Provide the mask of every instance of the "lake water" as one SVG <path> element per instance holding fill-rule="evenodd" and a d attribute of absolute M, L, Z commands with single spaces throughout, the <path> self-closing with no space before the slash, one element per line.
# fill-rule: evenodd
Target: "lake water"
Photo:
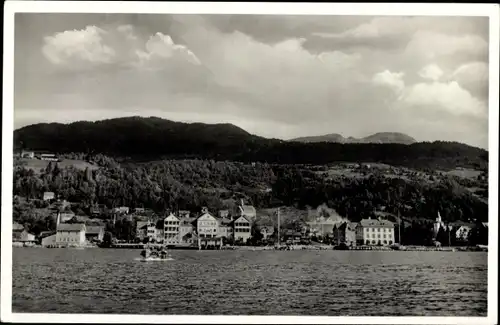
<path fill-rule="evenodd" d="M 173 261 L 143 262 L 135 260 L 139 256 L 140 250 L 88 249 L 84 250 L 28 248 L 13 248 L 13 312 L 66 313 L 174 314 L 181 315 L 213 314 L 224 315 L 295 315 L 360 316 L 487 316 L 487 252 L 392 252 L 356 251 L 172 251 Z"/>

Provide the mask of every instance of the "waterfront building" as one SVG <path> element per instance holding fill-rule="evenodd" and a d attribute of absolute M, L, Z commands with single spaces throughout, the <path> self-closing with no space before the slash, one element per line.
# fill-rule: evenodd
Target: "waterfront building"
<path fill-rule="evenodd" d="M 218 220 L 219 222 L 219 230 L 218 235 L 227 239 L 234 238 L 234 233 L 232 225 L 232 220 L 228 218 L 222 218 Z"/>
<path fill-rule="evenodd" d="M 180 221 L 174 214 L 170 213 L 164 220 L 164 243 L 169 244 L 179 244 L 180 242 L 180 237 L 179 239 L 180 231 Z"/>
<path fill-rule="evenodd" d="M 180 218 L 179 233 L 179 238 L 181 243 L 186 244 L 190 244 L 194 242 L 195 234 L 195 229 L 196 229 L 193 223 L 196 219 L 183 217 L 185 218 Z"/>
<path fill-rule="evenodd" d="M 104 236 L 104 226 L 86 226 L 86 231 L 85 235 L 88 242 L 99 242 L 103 240 Z"/>
<path fill-rule="evenodd" d="M 356 228 L 356 241 L 358 245 L 391 245 L 395 243 L 394 236 L 394 224 L 387 220 L 377 219 L 373 219 L 370 218 L 366 219 L 362 219 Z"/>
<path fill-rule="evenodd" d="M 186 218 L 190 218 L 190 211 L 186 210 L 179 210 L 178 213 L 177 213 L 180 219 Z"/>
<path fill-rule="evenodd" d="M 136 224 L 136 238 L 138 238 L 142 241 L 144 238 L 148 237 L 148 227 L 149 221 L 143 221 L 139 220 Z"/>
<path fill-rule="evenodd" d="M 56 239 L 57 235 L 55 234 L 51 234 L 53 235 L 46 236 L 41 238 L 41 246 L 43 247 L 52 246 L 56 245 Z"/>
<path fill-rule="evenodd" d="M 58 224 L 57 226 L 56 241 L 56 245 L 71 246 L 69 245 L 76 246 L 81 246 L 85 244 L 86 238 L 85 234 L 86 232 L 86 228 L 85 224 L 79 223 L 81 224 Z"/>
<path fill-rule="evenodd" d="M 348 246 L 356 246 L 356 230 L 357 224 L 349 222 L 343 222 L 343 223 L 335 225 L 332 232 L 333 244 L 336 245 L 344 244 Z"/>
<path fill-rule="evenodd" d="M 15 242 L 34 242 L 35 240 L 35 235 L 34 235 L 30 233 L 21 225 L 17 223 L 13 223 L 12 234 L 12 241 Z"/>
<path fill-rule="evenodd" d="M 244 244 L 251 236 L 251 223 L 249 219 L 245 216 L 240 216 L 240 217 L 235 220 L 234 220 L 233 224 L 234 230 L 234 240 L 237 241 L 242 241 Z"/>
<path fill-rule="evenodd" d="M 155 242 L 157 237 L 156 232 L 157 234 L 156 227 L 156 223 L 153 221 L 149 221 L 147 225 L 147 237 L 148 237 L 150 241 L 155 240 Z"/>
<path fill-rule="evenodd" d="M 201 216 L 196 219 L 196 232 L 200 238 L 212 238 L 216 237 L 219 231 L 219 223 L 217 219 L 209 213 L 207 209 L 203 208 Z"/>

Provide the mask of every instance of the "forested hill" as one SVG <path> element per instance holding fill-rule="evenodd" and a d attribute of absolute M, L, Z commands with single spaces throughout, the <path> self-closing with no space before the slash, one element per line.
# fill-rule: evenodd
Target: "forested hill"
<path fill-rule="evenodd" d="M 291 142 L 274 139 L 268 139 L 253 135 L 231 124 L 181 123 L 158 118 L 129 117 L 90 122 L 77 122 L 69 124 L 37 124 L 21 128 L 14 132 L 14 145 L 16 149 L 45 150 L 58 153 L 78 152 L 99 153 L 121 158 L 126 157 L 149 160 L 167 158 L 194 158 L 251 162 L 256 161 L 285 164 L 323 164 L 335 162 L 378 162 L 414 168 L 449 169 L 457 167 L 470 167 L 478 169 L 486 169 L 488 161 L 488 151 L 454 142 L 415 143 L 410 145 L 401 144 L 353 143 L 309 143 Z"/>

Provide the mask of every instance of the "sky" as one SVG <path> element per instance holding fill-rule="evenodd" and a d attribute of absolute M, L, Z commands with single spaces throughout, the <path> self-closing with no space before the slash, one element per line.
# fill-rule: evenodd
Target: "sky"
<path fill-rule="evenodd" d="M 69 122 L 83 120 L 97 120 L 128 116 L 154 116 L 183 122 L 232 123 L 255 135 L 284 139 L 333 133 L 361 138 L 377 132 L 402 132 L 420 141 L 457 141 L 484 148 L 488 148 L 488 17 L 315 16 L 257 15 L 209 15 L 17 13 L 15 17 L 15 47 L 14 116 L 15 128 L 42 122 Z"/>

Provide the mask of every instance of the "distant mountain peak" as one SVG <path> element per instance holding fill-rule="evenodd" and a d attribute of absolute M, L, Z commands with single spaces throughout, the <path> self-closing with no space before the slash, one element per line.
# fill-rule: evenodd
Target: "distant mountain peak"
<path fill-rule="evenodd" d="M 346 138 L 339 134 L 335 133 L 317 136 L 302 137 L 293 139 L 289 141 L 307 143 L 324 142 L 347 143 L 388 143 L 411 144 L 417 142 L 415 139 L 403 133 L 395 132 L 379 132 L 363 138 L 356 138 L 351 136 Z"/>

